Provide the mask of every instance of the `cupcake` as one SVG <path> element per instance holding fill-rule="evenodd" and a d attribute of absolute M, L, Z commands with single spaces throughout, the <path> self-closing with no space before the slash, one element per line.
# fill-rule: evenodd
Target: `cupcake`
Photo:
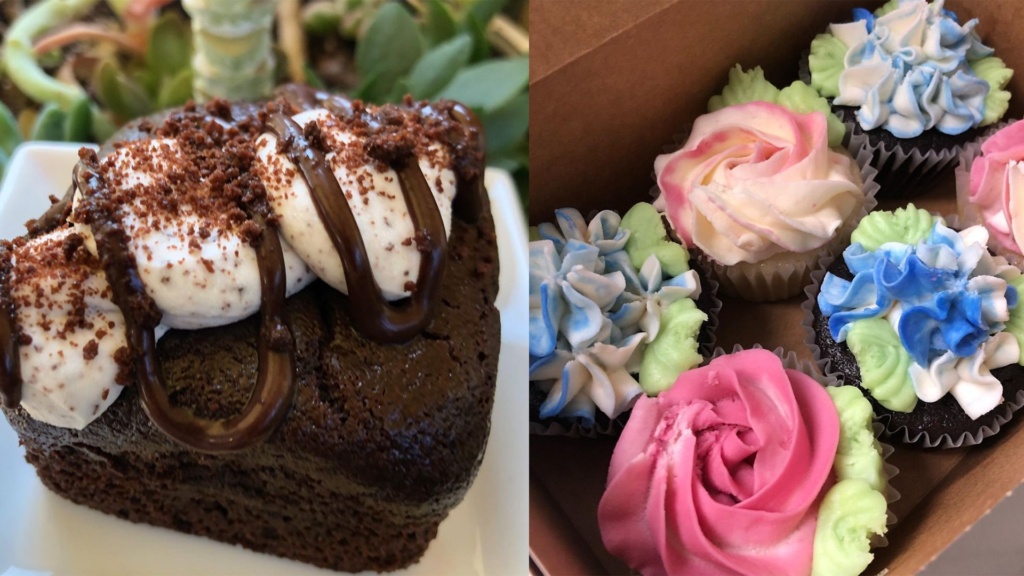
<path fill-rule="evenodd" d="M 822 263 L 825 271 L 812 288 L 804 308 L 807 313 L 808 343 L 823 371 L 865 391 L 888 432 L 906 443 L 917 443 L 927 447 L 971 445 L 998 431 L 1024 400 L 1024 371 L 1021 367 L 1021 344 L 1024 337 L 1024 309 L 1017 304 L 1024 277 L 1017 268 L 989 252 L 990 234 L 983 226 L 972 226 L 957 232 L 946 225 L 944 220 L 911 205 L 904 209 L 869 214 L 852 234 L 852 243 L 837 260 Z"/>
<path fill-rule="evenodd" d="M 712 111 L 698 118 L 681 150 L 657 157 L 655 169 L 660 196 L 656 205 L 663 210 L 675 233 L 687 247 L 696 248 L 697 259 L 711 271 L 727 294 L 753 301 L 772 301 L 799 295 L 818 259 L 840 249 L 861 217 L 874 205 L 872 179 L 841 146 L 843 128 L 830 117 L 825 101 L 799 82 L 780 91 L 765 80 L 759 68 L 745 74 L 738 66 L 730 75 L 730 84 L 708 104 Z"/>
<path fill-rule="evenodd" d="M 990 234 L 990 247 L 998 254 L 1019 266 L 1024 262 L 1022 255 L 1024 248 L 1024 206 L 1024 128 L 1024 122 L 1019 121 L 1001 128 L 989 137 L 970 144 L 961 155 L 960 165 L 957 171 L 957 196 L 960 222 L 968 225 L 983 224 Z"/>
<path fill-rule="evenodd" d="M 651 204 L 637 204 L 622 218 L 612 211 L 601 211 L 588 224 L 577 209 L 567 208 L 556 211 L 557 224 L 544 223 L 530 233 L 530 303 L 529 320 L 531 432 L 565 434 L 617 433 L 636 399 L 643 394 L 656 395 L 670 385 L 680 373 L 700 364 L 713 348 L 713 330 L 721 304 L 714 298 L 716 286 L 701 275 L 684 247 L 670 240 L 659 213 Z"/>
<path fill-rule="evenodd" d="M 811 365 L 799 366 L 792 355 L 784 361 L 770 351 L 754 349 L 717 357 L 704 367 L 683 373 L 672 387 L 655 398 L 640 397 L 615 448 L 610 465 L 607 485 L 597 511 L 601 535 L 607 549 L 641 574 L 764 574 L 856 576 L 872 561 L 871 547 L 886 531 L 888 474 L 872 426 L 872 408 L 858 390 L 848 387 L 825 387 L 810 375 Z"/>
<path fill-rule="evenodd" d="M 1012 73 L 988 46 L 983 45 L 977 33 L 977 18 L 961 24 L 955 14 L 943 8 L 943 0 L 892 0 L 873 13 L 865 9 L 854 9 L 852 22 L 830 24 L 829 32 L 818 36 L 812 41 L 804 77 L 823 96 L 831 99 L 833 109 L 851 131 L 850 149 L 867 151 L 872 155 L 871 163 L 879 172 L 880 195 L 889 199 L 916 196 L 961 153 L 963 146 L 979 136 L 983 128 L 998 121 L 1007 111 L 1010 94 L 1005 89 Z"/>

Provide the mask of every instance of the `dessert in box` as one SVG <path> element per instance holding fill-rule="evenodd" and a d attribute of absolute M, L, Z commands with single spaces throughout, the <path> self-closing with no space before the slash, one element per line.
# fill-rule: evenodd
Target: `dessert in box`
<path fill-rule="evenodd" d="M 436 534 L 438 525 L 465 494 L 481 461 L 488 434 L 499 350 L 496 240 L 482 185 L 480 128 L 463 106 L 449 102 L 372 106 L 290 85 L 267 107 L 213 102 L 202 109 L 191 105 L 131 124 L 97 154 L 83 150 L 70 196 L 29 226 L 29 235 L 3 244 L 3 410 L 45 485 L 68 499 L 135 522 L 149 523 L 339 570 L 393 570 L 417 561 Z"/>
<path fill-rule="evenodd" d="M 569 1 L 536 5 L 532 37 L 547 48 L 532 60 L 531 97 L 546 104 L 533 109 L 531 141 L 535 176 L 530 205 L 532 223 L 548 222 L 552 209 L 570 204 L 585 214 L 604 209 L 625 210 L 644 196 L 622 192 L 647 187 L 653 158 L 708 110 L 709 99 L 727 95 L 722 88 L 738 61 L 746 78 L 757 65 L 781 92 L 797 77 L 801 56 L 814 38 L 832 23 L 850 22 L 853 8 L 879 9 L 883 3 L 848 0 L 815 3 L 743 2 L 588 3 Z M 724 458 L 740 452 L 715 451 L 713 422 L 696 422 L 689 429 L 702 431 L 708 451 L 684 449 L 690 436 L 666 425 L 663 435 L 634 433 L 670 411 L 673 388 L 654 397 L 640 397 L 618 440 L 601 438 L 592 441 L 534 436 L 531 440 L 531 564 L 540 574 L 670 572 L 688 562 L 704 562 L 691 572 L 737 571 L 734 554 L 777 551 L 765 521 L 753 538 L 738 540 L 731 530 L 718 529 L 720 507 L 698 506 L 685 488 L 687 455 L 702 463 L 735 462 Z M 900 521 L 887 527 L 885 547 L 869 539 L 874 558 L 862 573 L 913 574 L 934 561 L 941 572 L 942 551 L 967 530 L 984 530 L 984 522 L 974 524 L 1024 479 L 1024 437 L 1019 418 L 1003 419 L 1015 399 L 1013 379 L 1006 376 L 1020 369 L 1016 362 L 1002 364 L 995 353 L 964 374 L 981 376 L 982 389 L 1000 391 L 994 408 L 972 421 L 950 390 L 935 404 L 917 398 L 916 411 L 931 405 L 990 431 L 1001 420 L 998 434 L 984 439 L 984 445 L 935 450 L 902 445 L 902 433 L 887 460 L 903 472 L 890 481 L 902 496 L 887 507 Z M 793 350 L 804 363 L 813 361 L 812 349 L 805 344 L 806 296 L 765 304 L 723 292 L 716 340 L 726 350 L 759 344 Z M 961 26 L 976 18 L 984 42 L 1010 70 L 1024 61 L 1013 23 L 1024 15 L 1024 6 L 1012 1 L 986 0 L 963 2 L 948 0 L 943 6 L 957 15 Z M 958 260 L 969 251 L 978 257 L 973 267 L 957 268 L 956 281 L 980 279 L 979 304 L 996 302 L 999 282 L 1009 282 L 1001 291 L 1009 319 L 987 319 L 982 340 L 1008 344 L 1015 313 L 1011 271 L 980 269 L 986 251 L 975 248 L 980 232 L 948 247 Z M 952 174 L 924 185 L 916 206 L 927 210 L 926 236 L 935 225 L 933 216 L 957 213 Z M 743 488 L 743 474 L 703 473 L 705 492 L 716 496 L 735 493 L 719 489 L 733 479 Z M 877 416 L 876 431 L 888 416 L 870 395 L 853 386 L 839 386 L 861 396 Z M 948 216 L 944 226 L 957 237 L 976 223 Z M 779 102 L 775 92 L 759 90 L 753 102 Z M 994 571 L 982 551 L 972 557 L 981 571 Z M 1004 254 L 989 230 L 990 261 Z M 584 3 L 588 14 L 587 27 L 572 28 Z M 1020 77 L 1012 77 L 1004 90 L 1015 94 L 1024 86 Z M 1011 98 L 1006 118 L 1020 117 L 1020 103 Z M 882 201 L 884 210 L 906 209 L 905 202 Z M 772 573 L 767 564 L 743 565 L 755 573 Z M 690 382 L 704 367 L 684 371 L 679 380 Z M 1013 210 L 995 203 L 978 207 L 1009 214 Z M 601 509 L 614 503 L 621 513 L 602 516 Z M 952 292 L 973 301 L 965 283 Z M 856 545 L 843 558 L 859 556 L 859 532 Z M 661 474 L 657 466 L 672 467 L 674 474 Z M 899 350 L 906 350 L 892 327 Z M 946 252 L 933 243 L 927 250 Z M 840 251 L 856 240 L 840 243 Z"/>

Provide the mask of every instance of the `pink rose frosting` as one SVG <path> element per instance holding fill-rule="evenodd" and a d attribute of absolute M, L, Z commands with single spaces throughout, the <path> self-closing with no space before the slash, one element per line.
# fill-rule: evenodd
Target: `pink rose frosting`
<path fill-rule="evenodd" d="M 802 372 L 784 369 L 779 358 L 766 350 L 751 350 L 716 358 L 705 367 L 683 373 L 672 388 L 655 397 L 642 396 L 636 404 L 612 456 L 606 490 L 599 505 L 598 516 L 603 541 L 608 550 L 645 575 L 782 574 L 810 574 L 819 495 L 832 483 L 831 471 L 839 437 L 839 422 L 835 407 L 824 387 Z"/>
<path fill-rule="evenodd" d="M 1024 153 L 1024 121 L 1018 121 L 995 133 L 982 144 L 980 157 L 975 159 L 970 169 L 970 200 L 979 211 L 982 221 L 995 240 L 1007 250 L 1021 254 L 1024 243 L 1024 217 L 1017 217 L 1024 209 Z"/>
<path fill-rule="evenodd" d="M 666 212 L 674 228 L 688 246 L 697 246 L 719 263 L 758 262 L 780 252 L 808 252 L 829 243 L 842 223 L 862 205 L 864 196 L 858 167 L 847 154 L 832 151 L 828 146 L 827 121 L 823 113 L 798 114 L 780 106 L 762 101 L 726 107 L 698 118 L 685 146 L 679 151 L 656 158 L 655 169 Z"/>

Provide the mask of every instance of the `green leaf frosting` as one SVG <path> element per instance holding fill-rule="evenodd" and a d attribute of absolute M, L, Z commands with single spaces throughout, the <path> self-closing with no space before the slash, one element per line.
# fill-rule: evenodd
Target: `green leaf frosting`
<path fill-rule="evenodd" d="M 839 482 L 826 493 L 819 509 L 813 547 L 812 576 L 856 576 L 862 573 L 873 559 L 870 541 L 872 534 L 885 534 L 887 505 L 885 497 L 861 479 L 847 479 Z"/>
<path fill-rule="evenodd" d="M 1005 324 L 1004 330 L 1015 337 L 1021 349 L 1024 350 L 1024 305 L 1018 304 L 1018 306 L 1011 310 L 1009 319 Z M 1008 284 L 1014 286 L 1018 291 L 1018 293 L 1024 293 L 1024 274 L 1008 281 Z M 1022 354 L 1019 363 L 1024 366 L 1024 354 Z"/>
<path fill-rule="evenodd" d="M 709 317 L 697 307 L 692 299 L 684 298 L 675 302 L 662 312 L 660 319 L 661 325 L 657 338 L 646 347 L 641 363 L 639 383 L 648 395 L 655 395 L 672 386 L 681 373 L 699 364 L 703 359 L 698 352 L 697 336 L 701 326 Z"/>
<path fill-rule="evenodd" d="M 796 81 L 781 91 L 765 79 L 763 71 L 759 66 L 745 72 L 738 63 L 729 71 L 729 82 L 720 94 L 711 98 L 708 104 L 708 111 L 713 112 L 728 106 L 758 101 L 774 103 L 800 114 L 815 112 L 824 112 L 828 123 L 829 146 L 841 146 L 846 127 L 832 112 L 828 102 L 812 88 L 803 82 Z"/>
<path fill-rule="evenodd" d="M 845 68 L 844 61 L 848 48 L 841 40 L 831 34 L 820 34 L 812 41 L 809 59 L 809 66 L 811 74 L 811 86 L 825 97 L 837 97 L 839 93 L 839 77 Z"/>
<path fill-rule="evenodd" d="M 714 96 L 709 100 L 708 111 L 713 112 L 728 106 L 750 102 L 761 101 L 772 103 L 777 103 L 779 89 L 765 79 L 763 71 L 759 66 L 745 72 L 738 63 L 729 71 L 729 82 L 720 95 Z"/>
<path fill-rule="evenodd" d="M 937 218 L 925 210 L 916 208 L 912 203 L 905 208 L 901 208 L 894 211 L 879 211 L 873 212 L 864 217 L 851 235 L 851 242 L 862 244 L 866 250 L 873 251 L 878 249 L 887 242 L 897 242 L 907 244 L 915 244 L 927 237 Z"/>
<path fill-rule="evenodd" d="M 889 0 L 875 11 L 874 14 L 876 17 L 880 17 L 884 16 L 897 9 L 901 0 Z"/>
<path fill-rule="evenodd" d="M 686 248 L 670 239 L 659 212 L 650 203 L 638 203 L 623 216 L 619 228 L 631 231 L 625 247 L 631 263 L 639 271 L 644 263 L 651 254 L 655 255 L 661 264 L 664 271 L 672 278 L 689 271 L 689 255 Z"/>
<path fill-rule="evenodd" d="M 857 361 L 861 374 L 861 383 L 881 405 L 890 410 L 898 412 L 911 412 L 916 406 L 918 399 L 908 371 L 912 360 L 901 342 L 899 337 L 888 321 L 882 318 L 869 318 L 855 321 L 851 325 L 847 338 L 847 343 Z"/>
<path fill-rule="evenodd" d="M 777 103 L 795 112 L 802 114 L 813 112 L 823 112 L 827 119 L 829 147 L 835 147 L 841 146 L 846 131 L 845 126 L 833 112 L 826 99 L 810 86 L 800 81 L 794 81 L 791 85 L 780 91 Z"/>
<path fill-rule="evenodd" d="M 1003 61 L 997 57 L 991 56 L 968 63 L 974 74 L 989 83 L 989 91 L 986 97 L 984 117 L 979 126 L 986 126 L 995 123 L 1005 115 L 1009 105 L 1010 93 L 1005 89 L 1013 75 L 1013 70 L 1006 67 Z"/>
<path fill-rule="evenodd" d="M 870 403 L 864 396 L 860 389 L 854 386 L 838 386 L 826 388 L 836 406 L 840 423 L 840 437 L 833 468 L 838 480 L 857 479 L 866 481 L 873 489 L 884 492 L 887 483 L 883 468 L 883 463 L 880 446 L 872 429 L 873 411 Z"/>

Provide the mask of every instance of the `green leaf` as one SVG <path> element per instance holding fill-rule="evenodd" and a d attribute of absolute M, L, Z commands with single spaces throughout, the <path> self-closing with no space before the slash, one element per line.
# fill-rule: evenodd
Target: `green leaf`
<path fill-rule="evenodd" d="M 385 98 L 386 94 L 380 88 L 377 82 L 380 73 L 373 73 L 363 79 L 362 83 L 353 91 L 352 97 L 366 101 L 376 101 L 381 98 Z"/>
<path fill-rule="evenodd" d="M 103 111 L 96 105 L 91 105 L 91 122 L 93 141 L 102 143 L 110 139 L 117 131 L 118 127 L 111 119 L 107 113 Z"/>
<path fill-rule="evenodd" d="M 51 103 L 44 106 L 40 111 L 33 126 L 30 136 L 30 140 L 49 141 L 63 141 L 64 137 L 64 126 L 66 115 L 57 104 Z"/>
<path fill-rule="evenodd" d="M 75 102 L 67 113 L 64 125 L 64 129 L 63 140 L 70 142 L 88 142 L 92 132 L 92 123 L 91 102 L 89 98 L 85 97 L 79 99 Z"/>
<path fill-rule="evenodd" d="M 458 73 L 449 85 L 442 90 L 439 97 L 458 101 L 484 113 L 489 113 L 503 106 L 509 102 L 527 86 L 529 78 L 529 57 L 517 57 L 505 59 L 491 60 L 465 68 Z"/>
<path fill-rule="evenodd" d="M 327 88 L 324 82 L 312 67 L 308 63 L 304 63 L 303 65 L 306 83 L 310 86 L 317 89 L 326 90 Z"/>
<path fill-rule="evenodd" d="M 160 77 L 172 77 L 176 75 L 182 70 L 190 67 L 192 45 L 189 27 L 178 14 L 172 11 L 164 11 L 151 30 L 146 58 L 147 66 L 156 71 Z"/>
<path fill-rule="evenodd" d="M 426 5 L 425 26 L 424 26 L 427 38 L 431 45 L 437 45 L 453 37 L 457 32 L 457 26 L 448 8 L 439 0 L 427 0 Z"/>
<path fill-rule="evenodd" d="M 477 0 L 470 8 L 469 12 L 485 29 L 492 18 L 504 8 L 507 4 L 509 0 Z"/>
<path fill-rule="evenodd" d="M 526 136 L 529 126 L 529 93 L 523 92 L 516 96 L 506 104 L 481 118 L 483 124 L 488 154 L 495 154 L 513 147 Z"/>
<path fill-rule="evenodd" d="M 474 14 L 469 14 L 463 23 L 463 30 L 473 38 L 473 51 L 471 57 L 471 62 L 479 62 L 487 59 L 491 56 L 490 43 L 487 37 L 485 25 L 480 22 Z"/>
<path fill-rule="evenodd" d="M 0 148 L 0 185 L 2 185 L 3 179 L 7 166 L 9 159 L 7 152 Z"/>
<path fill-rule="evenodd" d="M 140 68 L 130 72 L 130 78 L 141 87 L 145 90 L 147 94 L 154 95 L 158 94 L 161 84 L 162 79 L 159 72 L 152 68 Z"/>
<path fill-rule="evenodd" d="M 389 2 L 380 9 L 364 35 L 356 46 L 355 57 L 357 70 L 364 79 L 373 77 L 373 90 L 366 98 L 373 100 L 388 96 L 398 79 L 408 73 L 423 53 L 423 39 L 413 18 L 401 4 L 396 2 Z M 369 86 L 370 82 L 366 82 L 363 86 Z"/>
<path fill-rule="evenodd" d="M 450 82 L 459 70 L 468 64 L 473 44 L 472 40 L 467 34 L 461 34 L 453 39 L 440 44 L 426 53 L 416 64 L 406 80 L 409 91 L 415 99 L 428 99 L 434 96 Z"/>
<path fill-rule="evenodd" d="M 176 76 L 164 83 L 159 93 L 157 100 L 157 108 L 162 109 L 170 108 L 183 105 L 192 97 L 193 91 L 193 74 L 191 68 L 187 68 L 180 71 Z"/>
<path fill-rule="evenodd" d="M 323 37 L 337 34 L 341 22 L 341 16 L 338 5 L 332 0 L 319 0 L 303 5 L 301 12 L 301 16 L 303 28 L 309 35 Z"/>
<path fill-rule="evenodd" d="M 154 109 L 149 96 L 141 87 L 122 73 L 114 62 L 107 60 L 102 63 L 97 70 L 94 82 L 96 95 L 101 104 L 123 120 L 130 120 L 148 114 Z"/>
<path fill-rule="evenodd" d="M 13 153 L 14 148 L 22 142 L 22 138 L 17 119 L 6 105 L 0 102 L 0 151 L 9 155 Z"/>

